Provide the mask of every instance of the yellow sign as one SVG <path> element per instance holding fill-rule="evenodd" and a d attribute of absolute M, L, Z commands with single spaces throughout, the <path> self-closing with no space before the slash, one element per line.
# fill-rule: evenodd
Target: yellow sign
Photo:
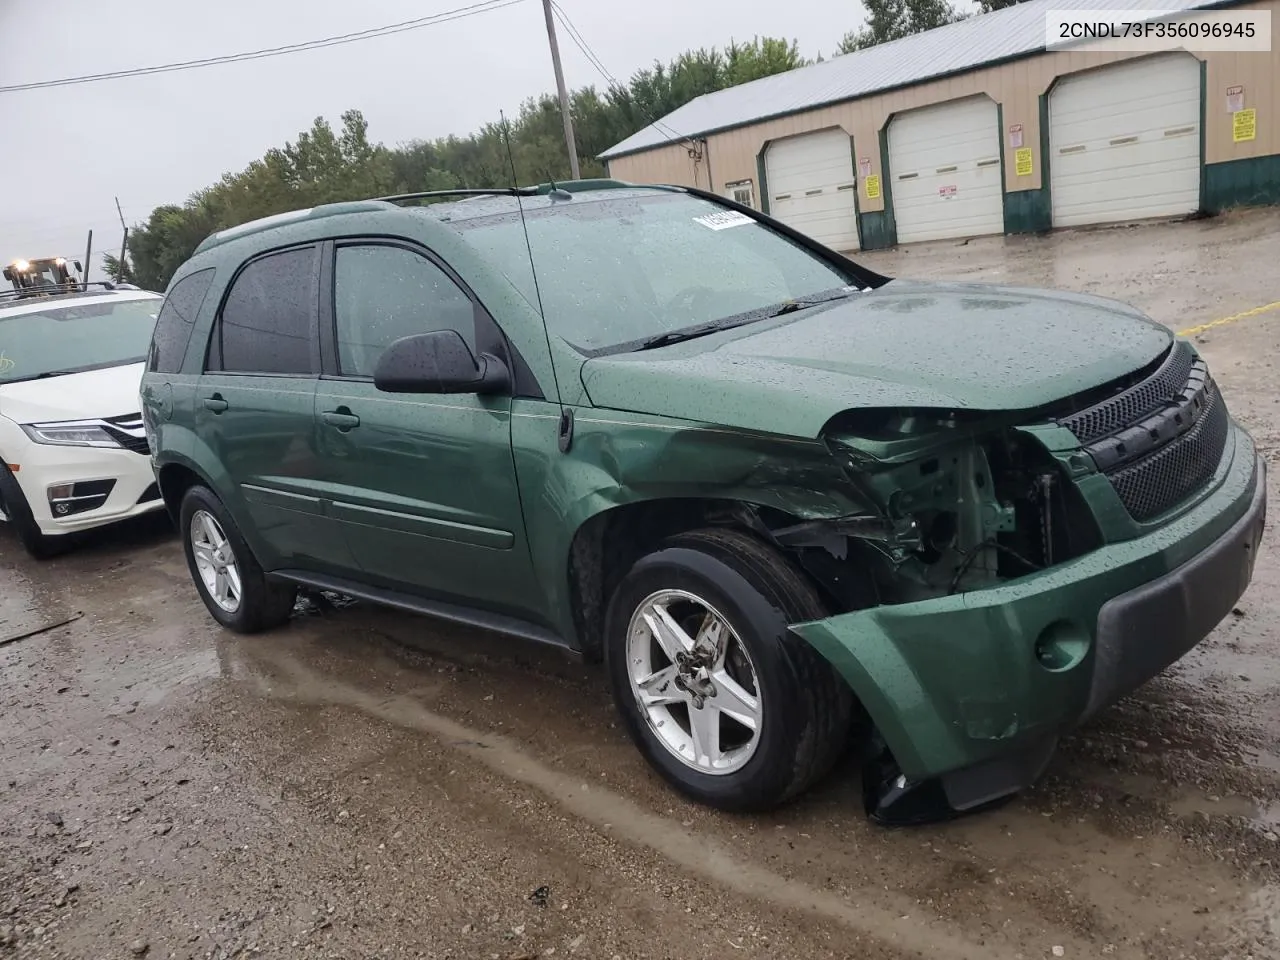
<path fill-rule="evenodd" d="M 1018 148 L 1015 152 L 1015 170 L 1017 176 L 1028 176 L 1032 174 L 1033 170 L 1033 165 L 1032 148 Z"/>
<path fill-rule="evenodd" d="M 866 195 L 868 199 L 875 199 L 881 196 L 880 175 L 869 175 L 864 178 Z"/>
<path fill-rule="evenodd" d="M 1232 133 L 1234 142 L 1254 141 L 1256 137 L 1256 108 L 1250 108 L 1235 112 L 1233 116 Z"/>

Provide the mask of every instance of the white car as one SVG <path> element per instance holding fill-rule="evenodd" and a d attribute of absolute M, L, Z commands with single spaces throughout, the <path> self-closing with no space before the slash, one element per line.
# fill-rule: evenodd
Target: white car
<path fill-rule="evenodd" d="M 0 300 L 0 514 L 33 556 L 49 556 L 66 545 L 68 534 L 162 508 L 140 410 L 139 387 L 162 296 L 137 289 L 82 292 Z"/>

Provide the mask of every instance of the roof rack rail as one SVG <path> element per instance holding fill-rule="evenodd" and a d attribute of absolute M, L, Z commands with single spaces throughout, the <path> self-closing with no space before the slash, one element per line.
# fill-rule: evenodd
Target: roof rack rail
<path fill-rule="evenodd" d="M 577 180 L 551 181 L 533 186 L 532 190 L 541 195 L 545 195 L 554 191 L 558 191 L 572 194 L 575 193 L 624 188 L 649 187 L 653 184 L 637 184 L 606 177 L 607 178 L 585 178 Z"/>
<path fill-rule="evenodd" d="M 111 281 L 78 281 L 74 283 L 62 284 L 50 284 L 14 290 L 8 290 L 0 291 L 0 302 L 43 297 L 54 297 L 74 295 L 88 292 L 87 287 L 102 287 L 106 290 L 115 290 L 121 288 Z M 134 286 L 126 286 L 125 289 L 141 289 Z"/>
<path fill-rule="evenodd" d="M 495 196 L 536 196 L 539 192 L 538 188 L 532 187 L 508 187 L 502 188 L 469 189 L 465 188 L 417 192 L 371 198 L 375 200 L 397 204 L 408 201 L 440 197 Z"/>

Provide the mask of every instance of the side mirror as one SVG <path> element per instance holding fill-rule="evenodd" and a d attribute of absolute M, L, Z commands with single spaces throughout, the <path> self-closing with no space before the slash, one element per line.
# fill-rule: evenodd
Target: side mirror
<path fill-rule="evenodd" d="M 454 330 L 443 330 L 400 338 L 384 350 L 373 373 L 376 389 L 393 393 L 459 393 L 490 394 L 509 389 L 510 383 L 509 371 L 501 359 L 490 354 L 483 354 L 477 359 L 459 333 Z"/>

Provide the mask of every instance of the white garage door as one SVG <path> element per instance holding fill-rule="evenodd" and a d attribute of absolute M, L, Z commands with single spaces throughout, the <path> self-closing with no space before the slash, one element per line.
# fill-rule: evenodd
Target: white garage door
<path fill-rule="evenodd" d="M 770 214 L 797 230 L 838 251 L 859 249 L 855 203 L 856 183 L 854 176 L 851 139 L 845 131 L 837 128 L 791 137 L 771 144 L 766 153 L 766 174 Z"/>
<path fill-rule="evenodd" d="M 888 132 L 889 158 L 893 207 L 899 243 L 1000 233 L 1004 230 L 998 113 L 995 102 L 984 96 L 910 111 L 892 119 Z"/>
<path fill-rule="evenodd" d="M 1191 55 L 1178 53 L 1121 64 L 1060 80 L 1049 96 L 1051 201 L 1054 226 L 1065 226 L 1112 222 L 1194 213 L 1200 200 L 1200 157 L 1201 75 L 1199 62 Z"/>

